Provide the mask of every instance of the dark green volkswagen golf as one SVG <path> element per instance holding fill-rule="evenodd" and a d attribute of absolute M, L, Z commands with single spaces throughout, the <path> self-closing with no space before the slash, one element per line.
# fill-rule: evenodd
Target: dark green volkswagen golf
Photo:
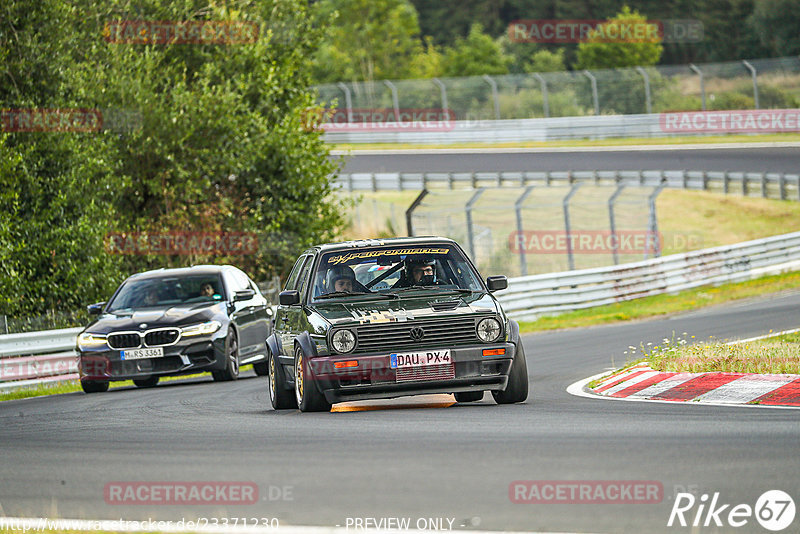
<path fill-rule="evenodd" d="M 304 252 L 293 267 L 281 296 L 272 337 L 267 338 L 270 402 L 275 409 L 298 408 L 302 411 L 328 411 L 335 402 L 452 392 L 459 403 L 480 401 L 488 390 L 499 404 L 524 402 L 528 395 L 528 372 L 517 323 L 507 318 L 492 292 L 507 288 L 506 276 L 492 276 L 484 281 L 457 243 L 445 238 L 399 238 L 395 239 L 356 241 L 316 246 Z"/>

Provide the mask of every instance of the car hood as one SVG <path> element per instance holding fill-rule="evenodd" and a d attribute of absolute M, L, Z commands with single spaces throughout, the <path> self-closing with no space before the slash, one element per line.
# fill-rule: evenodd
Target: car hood
<path fill-rule="evenodd" d="M 138 331 L 171 326 L 183 326 L 205 322 L 225 315 L 225 304 L 204 302 L 178 305 L 162 308 L 150 308 L 120 311 L 112 313 L 105 313 L 87 327 L 86 331 L 99 334 L 103 334 L 116 331 Z"/>
<path fill-rule="evenodd" d="M 351 324 L 371 324 L 385 322 L 394 322 L 418 319 L 440 318 L 473 314 L 498 313 L 499 309 L 493 297 L 486 293 L 477 293 L 466 295 L 437 293 L 432 295 L 405 297 L 395 300 L 341 300 L 314 304 L 310 308 L 336 326 Z"/>

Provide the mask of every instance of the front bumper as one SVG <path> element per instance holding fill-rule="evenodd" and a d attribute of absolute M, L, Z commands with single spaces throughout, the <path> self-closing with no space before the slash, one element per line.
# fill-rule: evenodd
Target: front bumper
<path fill-rule="evenodd" d="M 495 343 L 480 346 L 450 347 L 453 370 L 447 373 L 425 377 L 418 376 L 398 377 L 397 370 L 390 367 L 390 355 L 386 353 L 374 354 L 357 354 L 315 357 L 309 360 L 315 385 L 330 403 L 381 398 L 390 398 L 411 395 L 493 390 L 506 390 L 512 361 L 516 348 L 513 343 Z M 505 349 L 502 355 L 483 356 L 485 349 Z M 336 368 L 335 363 L 358 362 L 354 367 Z M 438 350 L 443 349 L 422 347 L 417 351 Z"/>
<path fill-rule="evenodd" d="M 111 381 L 135 379 L 153 376 L 166 376 L 217 370 L 225 365 L 224 354 L 225 336 L 212 339 L 183 339 L 174 345 L 163 347 L 164 353 L 163 357 L 132 360 L 121 360 L 121 351 L 107 348 L 92 350 L 77 349 L 78 369 L 81 380 Z"/>

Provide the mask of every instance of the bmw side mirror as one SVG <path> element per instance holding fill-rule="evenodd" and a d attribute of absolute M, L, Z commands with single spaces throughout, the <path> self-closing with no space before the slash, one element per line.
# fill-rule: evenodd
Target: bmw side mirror
<path fill-rule="evenodd" d="M 103 302 L 99 302 L 99 303 L 92 304 L 87 306 L 87 310 L 90 315 L 100 315 L 104 306 L 107 303 Z"/>
<path fill-rule="evenodd" d="M 279 295 L 279 300 L 280 304 L 284 306 L 289 306 L 301 303 L 300 302 L 300 293 L 296 290 L 288 290 L 282 291 Z"/>
<path fill-rule="evenodd" d="M 487 286 L 490 292 L 493 292 L 501 290 L 507 289 L 508 285 L 507 277 L 503 275 L 497 276 L 491 276 L 486 279 Z"/>
<path fill-rule="evenodd" d="M 234 302 L 250 300 L 255 296 L 255 291 L 252 289 L 247 289 L 245 290 L 235 291 L 233 300 Z"/>

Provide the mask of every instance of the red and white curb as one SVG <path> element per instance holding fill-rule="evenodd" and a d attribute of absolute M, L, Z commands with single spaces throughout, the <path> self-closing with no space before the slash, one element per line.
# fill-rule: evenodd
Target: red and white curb
<path fill-rule="evenodd" d="M 706 405 L 793 408 L 800 408 L 800 374 L 758 374 L 717 372 L 695 373 L 662 372 L 651 369 L 645 362 L 616 372 L 598 374 L 570 385 L 566 390 L 571 394 L 584 397 L 620 400 L 700 404 Z M 772 336 L 762 336 L 741 342 Z M 590 389 L 587 384 L 596 382 Z"/>

